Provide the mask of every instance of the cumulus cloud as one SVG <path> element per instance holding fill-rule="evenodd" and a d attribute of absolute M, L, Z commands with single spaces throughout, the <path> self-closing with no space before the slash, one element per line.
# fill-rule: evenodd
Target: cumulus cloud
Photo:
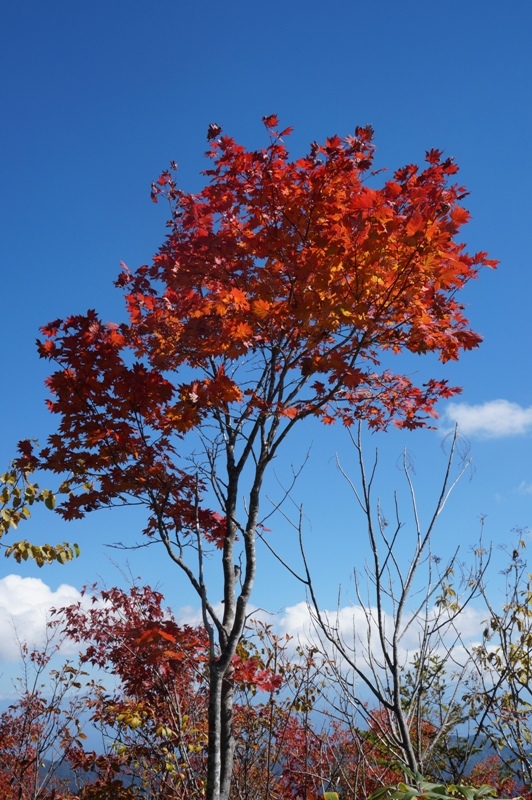
<path fill-rule="evenodd" d="M 498 399 L 481 404 L 473 405 L 465 403 L 451 403 L 447 406 L 443 416 L 444 430 L 448 424 L 458 425 L 459 433 L 468 436 L 477 436 L 485 438 L 499 438 L 526 434 L 532 431 L 532 406 L 523 407 L 517 403 L 502 399 Z"/>
<path fill-rule="evenodd" d="M 39 578 L 24 578 L 15 574 L 0 579 L 0 659 L 6 666 L 19 660 L 19 642 L 26 642 L 30 647 L 42 645 L 46 639 L 46 625 L 51 607 L 60 607 L 81 601 L 90 605 L 91 597 L 82 598 L 77 588 L 64 583 L 54 591 Z M 333 611 L 323 610 L 323 616 L 339 633 L 352 650 L 360 667 L 364 669 L 366 651 L 369 631 L 371 637 L 373 654 L 378 662 L 382 660 L 378 644 L 378 638 L 375 624 L 376 614 L 376 609 L 364 609 L 358 604 L 343 606 Z M 252 616 L 270 624 L 278 635 L 291 635 L 294 651 L 298 644 L 317 645 L 332 651 L 325 641 L 317 632 L 306 602 L 302 601 L 285 609 L 280 614 L 269 614 L 260 609 L 250 609 Z M 469 606 L 460 614 L 459 629 L 464 642 L 470 645 L 478 640 L 486 617 L 486 610 Z M 401 657 L 406 665 L 419 649 L 420 628 L 414 622 L 405 634 L 401 643 Z M 188 606 L 180 609 L 175 616 L 182 624 L 201 625 L 201 614 L 198 608 Z M 441 644 L 443 654 L 446 646 L 452 645 L 455 638 L 451 630 Z M 386 615 L 385 623 L 388 634 L 392 632 L 392 618 Z M 460 661 L 459 651 L 454 650 L 455 660 Z M 68 651 L 62 648 L 62 652 L 65 656 Z M 222 612 L 221 604 L 216 611 Z"/>
<path fill-rule="evenodd" d="M 46 624 L 50 617 L 49 610 L 53 607 L 60 607 L 78 602 L 81 598 L 80 592 L 74 587 L 64 583 L 54 591 L 39 578 L 26 578 L 13 574 L 0 579 L 0 660 L 11 662 L 18 660 L 20 655 L 19 642 L 26 642 L 30 647 L 42 645 L 46 639 Z"/>
<path fill-rule="evenodd" d="M 377 608 L 364 609 L 359 605 L 345 605 L 334 611 L 322 610 L 322 616 L 339 634 L 353 655 L 359 667 L 364 670 L 367 663 L 367 648 L 370 639 L 372 654 L 377 664 L 383 661 L 376 624 Z M 295 644 L 312 645 L 317 643 L 321 650 L 325 647 L 332 657 L 333 653 L 331 646 L 317 631 L 306 602 L 301 602 L 293 606 L 288 607 L 272 621 L 276 632 L 292 636 Z M 460 614 L 458 626 L 463 644 L 469 647 L 480 642 L 481 637 L 487 615 L 486 609 L 467 606 Z M 420 640 L 422 633 L 422 620 L 419 625 L 413 623 L 406 631 L 401 640 L 400 657 L 406 666 L 420 649 Z M 440 641 L 434 641 L 435 652 L 444 658 L 449 647 L 453 647 L 453 658 L 456 664 L 465 663 L 466 655 L 464 648 L 456 642 L 457 634 L 456 628 L 451 625 L 444 633 Z M 392 635 L 393 621 L 390 615 L 384 614 L 385 626 L 388 636 Z M 440 613 L 437 609 L 433 610 L 434 617 Z"/>

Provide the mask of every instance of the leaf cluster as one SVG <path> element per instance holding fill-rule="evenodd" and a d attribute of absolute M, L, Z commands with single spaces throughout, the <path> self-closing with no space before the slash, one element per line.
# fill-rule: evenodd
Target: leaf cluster
<path fill-rule="evenodd" d="M 394 800 L 416 800 L 416 798 L 425 798 L 429 800 L 475 800 L 496 795 L 496 791 L 492 787 L 485 785 L 478 787 L 463 785 L 447 784 L 449 785 L 435 783 L 427 780 L 420 774 L 409 769 L 403 765 L 395 765 L 404 772 L 405 778 L 410 779 L 410 783 L 400 782 L 393 786 L 384 786 L 371 793 L 369 800 L 386 800 L 386 798 L 394 798 Z"/>
<path fill-rule="evenodd" d="M 54 562 L 64 564 L 80 555 L 79 545 L 65 542 L 54 545 L 48 544 L 39 545 L 26 540 L 20 540 L 7 546 L 1 540 L 11 529 L 16 530 L 20 523 L 30 518 L 32 505 L 41 504 L 52 512 L 56 506 L 56 495 L 48 488 L 41 489 L 37 483 L 30 480 L 32 472 L 30 463 L 24 459 L 31 445 L 28 441 L 21 444 L 21 456 L 10 470 L 0 475 L 0 543 L 4 549 L 5 557 L 13 556 L 18 563 L 32 559 L 39 567 Z M 66 491 L 62 486 L 59 491 Z"/>

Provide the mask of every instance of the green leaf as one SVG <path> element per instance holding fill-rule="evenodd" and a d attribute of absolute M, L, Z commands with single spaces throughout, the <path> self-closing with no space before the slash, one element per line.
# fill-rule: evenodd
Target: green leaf
<path fill-rule="evenodd" d="M 50 510 L 53 510 L 55 507 L 55 499 L 54 495 L 50 492 L 44 499 L 45 506 Z"/>

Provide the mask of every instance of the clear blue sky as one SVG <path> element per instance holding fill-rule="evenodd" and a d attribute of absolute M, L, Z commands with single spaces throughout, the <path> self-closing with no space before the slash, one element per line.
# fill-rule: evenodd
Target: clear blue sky
<path fill-rule="evenodd" d="M 376 131 L 377 165 L 391 169 L 422 160 L 426 149 L 436 147 L 455 157 L 461 168 L 459 178 L 471 192 L 466 204 L 474 217 L 463 233 L 471 251 L 486 250 L 501 262 L 498 272 L 485 273 L 463 293 L 473 327 L 485 337 L 482 347 L 449 367 L 427 363 L 422 370 L 464 386 L 453 413 L 442 403 L 443 426 L 461 419 L 476 467 L 471 481 L 461 484 L 441 530 L 445 545 L 474 543 L 481 515 L 486 515 L 486 537 L 497 543 L 511 540 L 513 527 L 530 525 L 532 518 L 530 300 L 532 293 L 530 234 L 532 167 L 532 7 L 528 0 L 474 0 L 433 3 L 422 0 L 320 3 L 310 0 L 197 2 L 120 0 L 74 3 L 18 1 L 4 4 L 0 20 L 2 180 L 1 290 L 3 326 L 0 465 L 7 466 L 19 437 L 45 438 L 54 425 L 43 406 L 46 365 L 38 361 L 34 346 L 39 324 L 95 306 L 106 320 L 122 318 L 121 294 L 111 286 L 122 260 L 133 268 L 149 260 L 165 236 L 165 209 L 149 202 L 149 184 L 172 159 L 178 161 L 181 187 L 193 191 L 201 186 L 207 125 L 214 121 L 249 148 L 266 143 L 261 116 L 277 112 L 283 124 L 296 127 L 290 143 L 295 155 L 329 134 L 349 135 L 357 124 L 371 123 Z M 342 430 L 301 429 L 280 473 L 299 461 L 312 442 L 311 458 L 294 494 L 308 516 L 307 544 L 325 601 L 334 602 L 337 582 L 346 580 L 359 552 L 352 504 L 333 463 L 336 450 L 346 463 L 351 456 Z M 41 570 L 1 559 L 0 580 L 10 573 L 41 578 L 54 592 L 62 581 L 78 588 L 102 576 L 110 584 L 122 580 L 108 557 L 123 565 L 123 554 L 107 551 L 102 543 L 128 537 L 139 526 L 134 516 L 117 513 L 95 516 L 77 528 L 61 530 L 51 516 L 38 517 L 23 533 L 34 538 L 79 540 L 83 553 L 77 564 Z M 443 465 L 440 434 L 423 432 L 368 438 L 368 450 L 378 443 L 382 451 L 384 495 L 399 481 L 395 462 L 405 445 L 415 456 L 420 495 L 435 491 L 434 470 Z M 193 601 L 161 553 L 146 551 L 130 554 L 132 573 L 161 586 L 175 606 Z M 302 599 L 301 590 L 265 557 L 254 601 L 273 610 Z M 287 540 L 288 532 L 278 520 L 271 535 Z"/>

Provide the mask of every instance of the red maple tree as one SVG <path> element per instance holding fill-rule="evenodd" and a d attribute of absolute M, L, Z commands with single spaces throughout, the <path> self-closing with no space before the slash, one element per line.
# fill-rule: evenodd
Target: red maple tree
<path fill-rule="evenodd" d="M 256 574 L 256 540 L 262 482 L 267 468 L 292 428 L 306 417 L 319 417 L 325 424 L 363 420 L 372 428 L 384 428 L 391 422 L 408 429 L 424 425 L 435 415 L 435 402 L 460 390 L 434 378 L 421 385 L 383 365 L 401 352 L 434 353 L 443 363 L 478 345 L 481 338 L 469 328 L 456 294 L 484 266 L 495 266 L 484 253 L 469 255 L 456 237 L 469 215 L 460 203 L 467 192 L 452 181 L 458 167 L 438 150 L 428 151 L 424 169 L 409 164 L 376 189 L 371 127 L 360 127 L 344 140 L 334 135 L 321 146 L 313 142 L 307 155 L 291 161 L 284 141 L 291 129 L 278 131 L 275 115 L 263 119 L 271 140 L 263 150 L 248 151 L 213 125 L 209 129 L 207 185 L 195 195 L 178 188 L 173 171 L 165 171 L 153 185 L 152 199 L 167 198 L 171 208 L 168 237 L 151 263 L 131 272 L 125 267 L 116 284 L 125 292 L 127 322 L 107 324 L 93 311 L 48 323 L 38 352 L 57 366 L 48 380 L 50 411 L 58 416 L 58 428 L 38 456 L 25 450 L 22 462 L 68 476 L 59 512 L 69 520 L 101 507 L 130 502 L 143 503 L 149 513 L 144 533 L 161 541 L 170 558 L 183 570 L 198 594 L 209 639 L 209 757 L 207 798 L 229 797 L 235 741 L 232 730 L 233 658 L 245 624 L 247 606 Z M 220 615 L 208 598 L 204 576 L 204 550 L 211 544 L 220 549 L 224 607 Z M 212 501 L 202 500 L 208 486 Z"/>

